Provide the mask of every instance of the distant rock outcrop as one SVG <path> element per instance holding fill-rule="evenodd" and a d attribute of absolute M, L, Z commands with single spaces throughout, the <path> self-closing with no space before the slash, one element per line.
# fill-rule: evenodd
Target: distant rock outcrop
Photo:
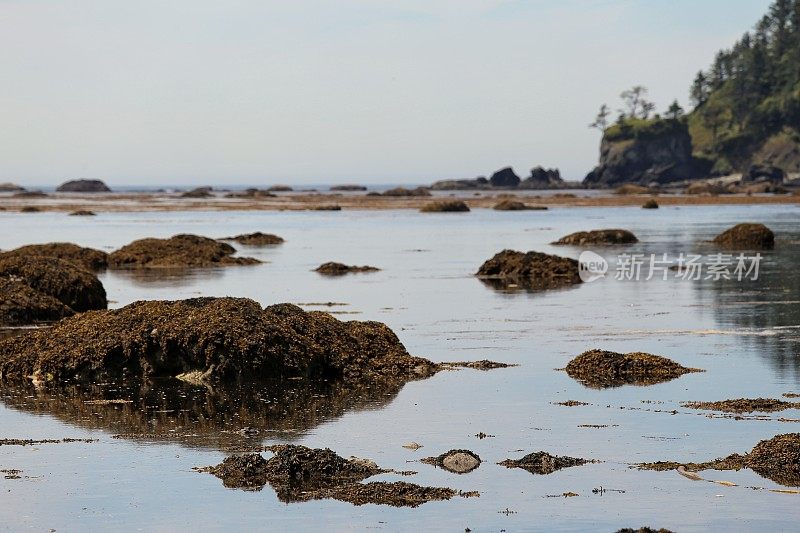
<path fill-rule="evenodd" d="M 545 169 L 541 166 L 537 166 L 532 169 L 529 177 L 528 177 L 519 184 L 519 188 L 532 189 L 541 189 L 560 188 L 564 186 L 564 181 L 562 178 L 558 169 Z"/>
<path fill-rule="evenodd" d="M 12 183 L 6 182 L 4 183 L 0 183 L 0 192 L 18 192 L 26 190 L 19 185 Z"/>
<path fill-rule="evenodd" d="M 96 192 L 111 192 L 111 190 L 102 180 L 94 180 L 81 179 L 77 180 L 70 180 L 60 185 L 56 190 L 58 192 L 87 192 L 91 193 Z"/>
<path fill-rule="evenodd" d="M 708 165 L 692 156 L 692 140 L 685 122 L 681 120 L 670 120 L 644 121 L 630 120 L 611 126 L 605 131 L 601 144 L 599 164 L 584 178 L 584 184 L 591 187 L 612 187 L 627 183 L 638 183 L 644 185 L 654 183 L 661 184 L 701 177 L 707 174 L 709 170 Z"/>
<path fill-rule="evenodd" d="M 511 167 L 506 167 L 495 172 L 489 179 L 489 184 L 493 187 L 503 187 L 514 188 L 520 185 L 521 179 L 516 175 Z"/>

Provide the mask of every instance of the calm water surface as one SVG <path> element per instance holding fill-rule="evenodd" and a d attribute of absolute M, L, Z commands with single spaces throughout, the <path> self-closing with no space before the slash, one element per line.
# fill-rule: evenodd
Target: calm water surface
<path fill-rule="evenodd" d="M 141 299 L 175 299 L 200 296 L 247 296 L 263 304 L 335 302 L 348 304 L 324 309 L 342 313 L 338 318 L 385 321 L 412 353 L 438 361 L 488 359 L 520 364 L 514 368 L 485 372 L 466 370 L 447 372 L 391 390 L 343 390 L 334 386 L 263 387 L 258 390 L 214 391 L 172 383 L 153 384 L 122 392 L 111 385 L 39 395 L 11 390 L 0 393 L 0 438 L 96 438 L 100 442 L 0 447 L 0 469 L 22 469 L 23 480 L 0 479 L 0 528 L 12 530 L 302 529 L 306 530 L 605 531 L 648 525 L 680 531 L 794 529 L 800 516 L 800 496 L 750 488 L 781 488 L 749 471 L 704 473 L 704 477 L 737 482 L 737 488 L 687 480 L 674 472 L 642 472 L 629 468 L 629 463 L 660 460 L 699 461 L 748 450 L 761 439 L 800 430 L 797 410 L 744 420 L 708 416 L 679 406 L 683 401 L 778 396 L 800 390 L 800 273 L 800 210 L 795 206 L 719 206 L 705 207 L 561 209 L 512 213 L 478 209 L 466 214 L 424 215 L 411 211 L 119 213 L 77 218 L 55 213 L 0 213 L 0 249 L 36 242 L 69 241 L 110 251 L 137 238 L 192 233 L 216 237 L 255 231 L 275 232 L 287 240 L 277 248 L 241 248 L 239 253 L 265 260 L 261 266 L 198 270 L 180 276 L 109 272 L 100 274 L 113 308 Z M 582 249 L 551 246 L 547 243 L 576 230 L 617 227 L 631 229 L 642 242 L 629 247 L 601 251 L 613 264 L 618 253 L 714 253 L 707 240 L 728 226 L 743 221 L 766 222 L 777 234 L 776 251 L 763 253 L 759 281 L 617 281 L 611 277 L 570 289 L 537 293 L 496 291 L 471 276 L 482 262 L 504 248 L 541 251 L 577 257 Z M 373 458 L 381 467 L 419 471 L 409 479 L 387 474 L 374 478 L 480 491 L 481 497 L 428 503 L 414 510 L 326 501 L 283 504 L 268 486 L 258 493 L 225 489 L 217 478 L 192 471 L 249 446 L 285 442 L 331 448 L 341 455 Z M 657 353 L 705 371 L 655 386 L 590 390 L 560 371 L 572 357 L 590 348 Z M 540 450 L 603 461 L 542 476 L 498 466 L 496 462 Z M 470 448 L 485 461 L 475 472 L 459 476 L 415 461 L 453 448 Z M 379 266 L 382 272 L 330 279 L 310 271 L 326 260 Z M 85 399 L 114 393 L 136 395 L 149 409 L 85 404 Z M 254 443 L 233 432 L 248 424 L 264 430 Z M 591 403 L 570 409 L 553 403 L 570 399 Z M 126 433 L 148 433 L 150 438 L 111 438 Z M 401 446 L 411 440 L 425 445 L 415 452 Z M 598 487 L 625 492 L 592 493 Z M 547 497 L 572 491 L 579 497 Z"/>

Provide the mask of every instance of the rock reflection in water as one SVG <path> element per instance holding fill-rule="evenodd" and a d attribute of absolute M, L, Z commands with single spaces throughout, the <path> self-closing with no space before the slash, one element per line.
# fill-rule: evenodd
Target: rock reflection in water
<path fill-rule="evenodd" d="M 349 412 L 384 407 L 395 397 L 403 386 L 401 382 L 377 382 L 368 384 L 291 380 L 209 387 L 193 385 L 172 379 L 144 383 L 102 384 L 36 389 L 31 386 L 5 386 L 0 394 L 0 400 L 7 407 L 25 412 L 50 415 L 69 424 L 88 429 L 99 429 L 127 439 L 157 442 L 175 442 L 191 447 L 210 448 L 228 452 L 259 450 L 264 439 L 294 440 L 318 425 Z"/>

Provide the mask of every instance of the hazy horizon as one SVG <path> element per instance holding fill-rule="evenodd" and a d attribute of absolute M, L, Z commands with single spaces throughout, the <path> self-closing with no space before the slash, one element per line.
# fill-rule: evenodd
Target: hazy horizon
<path fill-rule="evenodd" d="M 510 165 L 524 178 L 532 166 L 559 167 L 565 180 L 581 180 L 597 160 L 600 132 L 587 128 L 602 103 L 619 108 L 618 93 L 635 84 L 646 85 L 660 112 L 675 98 L 688 110 L 688 89 L 697 70 L 707 67 L 719 49 L 729 47 L 764 14 L 771 0 L 723 0 L 652 2 L 641 0 L 413 0 L 381 3 L 365 0 L 283 2 L 242 0 L 223 2 L 193 0 L 122 2 L 118 0 L 89 0 L 77 3 L 47 1 L 0 0 L 1 82 L 0 180 L 31 186 L 52 186 L 72 178 L 102 179 L 111 186 L 364 183 L 427 183 L 439 179 L 476 177 Z"/>

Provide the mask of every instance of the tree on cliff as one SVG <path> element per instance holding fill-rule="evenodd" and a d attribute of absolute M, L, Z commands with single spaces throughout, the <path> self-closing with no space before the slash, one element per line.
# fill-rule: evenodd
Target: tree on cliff
<path fill-rule="evenodd" d="M 648 119 L 650 114 L 655 108 L 655 104 L 649 101 L 645 98 L 648 92 L 647 88 L 641 85 L 637 85 L 628 90 L 622 92 L 620 96 L 622 99 L 625 107 L 619 112 L 629 118 L 633 118 Z"/>
<path fill-rule="evenodd" d="M 750 162 L 765 162 L 782 166 L 787 170 L 800 171 L 800 91 L 800 0 L 775 0 L 764 16 L 729 49 L 718 52 L 708 70 L 698 73 L 689 92 L 695 108 L 688 120 L 696 154 L 715 162 L 715 172 L 742 171 Z M 768 161 L 761 161 L 762 158 L 773 158 Z"/>
<path fill-rule="evenodd" d="M 589 126 L 590 128 L 594 128 L 598 129 L 603 132 L 607 129 L 608 125 L 608 117 L 611 113 L 609 107 L 603 103 L 594 121 Z"/>

